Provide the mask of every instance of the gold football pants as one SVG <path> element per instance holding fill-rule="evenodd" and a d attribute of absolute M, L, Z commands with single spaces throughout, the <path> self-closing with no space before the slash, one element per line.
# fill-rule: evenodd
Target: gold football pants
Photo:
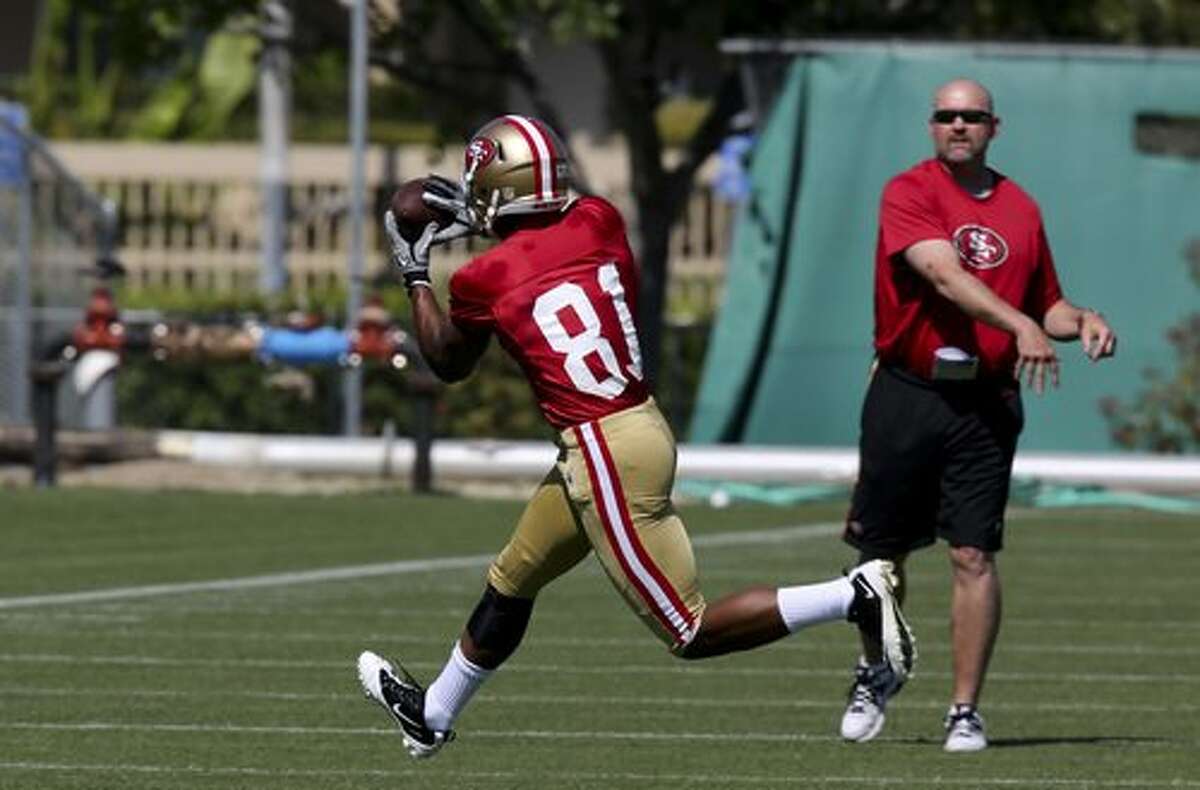
<path fill-rule="evenodd" d="M 671 501 L 677 448 L 671 430 L 651 397 L 642 404 L 560 432 L 558 461 L 533 494 L 509 541 L 489 569 L 488 580 L 501 594 L 532 599 L 543 586 L 573 567 L 593 550 L 614 586 L 637 615 L 676 652 L 689 643 L 699 624 L 706 603 L 698 587 L 694 556 L 686 530 Z"/>

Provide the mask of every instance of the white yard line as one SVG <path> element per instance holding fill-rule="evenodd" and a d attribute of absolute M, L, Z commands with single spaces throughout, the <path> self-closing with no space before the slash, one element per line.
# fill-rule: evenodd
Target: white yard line
<path fill-rule="evenodd" d="M 409 645 L 444 645 L 446 636 L 415 636 L 385 632 L 378 633 L 350 632 L 312 632 L 266 633 L 231 630 L 188 629 L 184 635 L 178 631 L 148 629 L 131 626 L 119 628 L 103 628 L 105 639 L 121 637 L 143 641 L 149 639 L 163 639 L 177 642 L 182 638 L 194 640 L 315 644 L 343 644 L 353 641 L 370 643 L 381 641 Z M 1194 647 L 1156 647 L 1137 644 L 1121 645 L 1112 643 L 1055 645 L 1006 641 L 1002 652 L 1041 655 L 1140 656 L 1158 658 L 1192 658 L 1196 652 Z M 538 636 L 538 647 L 578 648 L 586 651 L 614 647 L 655 649 L 659 643 L 647 638 Z M 798 639 L 786 641 L 776 646 L 776 650 L 811 654 L 844 653 L 844 646 L 823 641 Z M 0 634 L 43 635 L 61 634 L 61 627 L 47 628 L 35 621 L 28 624 L 0 622 Z M 946 641 L 935 642 L 931 639 L 920 642 L 921 654 L 950 653 L 950 646 Z M 1163 627 L 1155 622 L 1154 627 Z"/>
<path fill-rule="evenodd" d="M 755 786 L 815 786 L 838 784 L 856 787 L 978 787 L 1185 788 L 1200 787 L 1200 781 L 1179 778 L 1163 780 L 1137 778 L 1115 779 L 1066 779 L 1034 776 L 997 778 L 956 778 L 924 775 L 911 777 L 880 777 L 823 775 L 783 776 L 743 774 L 733 775 L 714 775 L 710 773 L 658 773 L 570 771 L 485 771 L 441 770 L 438 776 L 458 780 L 515 780 L 553 782 L 593 782 L 601 784 L 616 782 L 656 783 L 663 782 L 680 783 L 697 787 L 716 783 Z M 117 763 L 107 764 L 18 761 L 2 761 L 0 769 L 31 772 L 120 773 L 215 776 L 318 777 L 428 777 L 428 772 L 418 768 L 399 770 L 357 768 L 353 769 L 303 769 L 270 767 L 264 768 L 234 766 L 214 767 L 201 766 Z"/>
<path fill-rule="evenodd" d="M 230 591 L 269 587 L 277 587 L 452 569 L 487 567 L 494 554 L 423 559 L 340 567 L 205 581 L 113 588 L 19 597 L 0 598 L 0 610 L 4 610 L 133 599 L 201 592 Z M 714 547 L 775 543 L 824 537 L 840 533 L 842 525 L 838 523 L 821 523 L 751 531 L 736 531 L 693 536 L 692 545 Z"/>
<path fill-rule="evenodd" d="M 217 659 L 127 655 L 84 655 L 41 653 L 0 653 L 0 663 L 19 663 L 160 667 L 250 668 L 282 670 L 345 670 L 346 661 L 259 659 Z M 771 668 L 683 665 L 665 660 L 657 665 L 625 664 L 620 671 L 626 675 L 708 675 L 754 677 L 825 677 L 842 679 L 847 675 L 844 669 Z M 1070 683 L 1160 683 L 1180 685 L 1200 685 L 1200 675 L 1169 671 L 1157 674 L 1135 673 L 1118 673 L 990 672 L 988 680 L 1003 681 Z M 612 675 L 612 668 L 605 665 L 583 666 L 576 663 L 556 664 L 515 662 L 504 667 L 507 673 L 590 675 Z M 440 670 L 442 663 L 415 661 L 406 663 L 410 669 Z M 921 679 L 950 679 L 950 672 L 920 671 Z"/>
<path fill-rule="evenodd" d="M 588 707 L 651 708 L 744 709 L 827 710 L 841 709 L 839 700 L 767 697 L 747 697 L 736 699 L 706 697 L 577 695 L 497 694 L 481 693 L 474 699 L 492 704 L 513 705 L 574 705 Z M 323 701 L 340 703 L 348 699 L 361 699 L 359 692 L 280 692 L 237 690 L 216 690 L 190 691 L 178 689 L 121 688 L 117 689 L 89 689 L 88 698 L 107 697 L 128 698 L 132 697 L 176 699 L 201 698 L 263 699 L 309 703 Z M 1200 712 L 1200 705 L 1181 703 L 1169 705 L 1087 703 L 1012 703 L 991 701 L 986 709 L 1031 712 L 1130 712 L 1175 714 Z M 79 688 L 63 688 L 0 686 L 0 697 L 78 697 Z M 898 708 L 912 709 L 945 710 L 945 702 L 938 700 L 917 701 L 902 698 L 891 704 Z"/>
<path fill-rule="evenodd" d="M 1006 631 L 1016 627 L 1043 628 L 1071 628 L 1083 630 L 1104 629 L 1116 627 L 1159 632 L 1163 630 L 1200 630 L 1200 621 L 1135 618 L 1073 619 L 1006 616 L 1002 625 Z M 60 621 L 80 621 L 101 624 L 134 624 L 146 622 L 147 610 L 135 604 L 125 606 L 118 602 L 94 611 L 57 611 L 31 610 L 6 614 L 3 621 L 9 623 Z M 296 613 L 296 605 L 293 599 L 281 599 L 278 606 L 264 605 L 260 597 L 255 604 L 242 601 L 214 601 L 210 604 L 182 603 L 173 604 L 168 611 L 172 614 L 219 613 L 271 617 Z M 383 619 L 394 616 L 439 618 L 444 617 L 463 618 L 470 614 L 470 607 L 413 606 L 371 606 L 372 614 Z M 308 614 L 330 618 L 360 616 L 363 607 L 321 606 L 306 609 Z M 577 622 L 578 614 L 573 610 L 548 607 L 538 612 L 539 621 L 561 619 Z M 947 616 L 909 616 L 908 621 L 919 628 L 947 628 Z M 607 618 L 624 621 L 628 619 L 628 611 L 617 607 L 612 614 L 601 613 L 595 616 L 599 621 Z M 775 649 L 789 649 L 789 642 L 783 642 Z M 930 643 L 923 642 L 922 649 Z"/>
<path fill-rule="evenodd" d="M 26 730 L 68 732 L 152 732 L 242 734 L 358 737 L 363 736 L 381 736 L 395 738 L 397 730 L 393 727 L 298 726 L 174 723 L 137 723 L 101 721 L 61 722 L 11 721 L 0 723 L 0 730 Z M 469 737 L 498 740 L 628 741 L 689 742 L 728 742 L 742 741 L 768 743 L 826 742 L 839 744 L 845 742 L 840 736 L 784 732 L 672 732 L 644 731 L 504 730 L 472 729 Z M 1108 740 L 1119 741 L 1124 747 L 1136 746 L 1146 748 L 1168 746 L 1174 748 L 1191 746 L 1196 742 L 1189 738 L 1113 737 Z M 910 743 L 917 739 L 911 737 L 882 736 L 877 742 Z"/>
<path fill-rule="evenodd" d="M 285 586 L 390 575 L 484 566 L 492 560 L 492 555 L 476 555 L 383 563 L 205 581 L 114 588 L 20 597 L 0 598 L 0 610 L 143 598 L 201 592 L 226 591 L 237 591 L 255 588 Z"/>

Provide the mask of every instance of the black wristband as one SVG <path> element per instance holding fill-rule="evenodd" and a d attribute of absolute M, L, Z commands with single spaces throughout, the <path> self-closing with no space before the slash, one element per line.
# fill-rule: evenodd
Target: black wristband
<path fill-rule="evenodd" d="M 417 286 L 432 287 L 431 280 L 428 270 L 416 270 L 402 273 L 402 277 L 405 288 L 410 291 Z"/>

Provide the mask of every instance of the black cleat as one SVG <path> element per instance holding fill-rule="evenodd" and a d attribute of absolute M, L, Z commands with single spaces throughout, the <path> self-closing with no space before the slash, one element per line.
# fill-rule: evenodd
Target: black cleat
<path fill-rule="evenodd" d="M 432 756 L 455 737 L 454 730 L 436 731 L 425 725 L 424 708 L 425 689 L 401 666 L 398 675 L 392 664 L 371 651 L 365 651 L 358 657 L 358 672 L 361 685 L 366 695 L 387 710 L 401 730 L 406 748 L 414 758 L 424 759 Z"/>
<path fill-rule="evenodd" d="M 915 637 L 904 618 L 894 593 L 896 582 L 893 563 L 886 560 L 872 560 L 851 570 L 849 579 L 854 588 L 854 597 L 847 619 L 857 624 L 868 640 L 877 641 L 881 644 L 884 661 L 890 668 L 897 689 L 906 682 L 915 664 L 916 658 Z"/>

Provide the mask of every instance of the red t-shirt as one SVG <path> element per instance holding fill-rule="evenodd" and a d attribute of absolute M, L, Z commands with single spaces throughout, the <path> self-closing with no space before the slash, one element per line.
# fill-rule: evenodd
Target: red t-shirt
<path fill-rule="evenodd" d="M 1017 358 L 1015 338 L 1009 333 L 973 319 L 940 294 L 901 257 L 904 250 L 920 240 L 943 239 L 953 244 L 965 269 L 986 284 L 998 296 L 1040 323 L 1046 311 L 1063 297 L 1037 204 L 1018 185 L 997 172 L 992 193 L 979 199 L 962 189 L 939 161 L 931 158 L 892 178 L 883 189 L 875 267 L 875 347 L 879 359 L 925 377 L 931 376 L 934 353 L 938 347 L 954 346 L 979 357 L 981 373 L 986 376 L 1009 376 Z"/>
<path fill-rule="evenodd" d="M 521 366 L 531 384 L 545 419 L 557 429 L 590 421 L 642 402 L 649 396 L 641 368 L 641 355 L 635 321 L 639 277 L 620 214 L 607 200 L 587 196 L 567 206 L 560 220 L 546 227 L 519 230 L 456 271 L 450 281 L 450 319 L 467 330 L 494 332 L 502 345 Z"/>

